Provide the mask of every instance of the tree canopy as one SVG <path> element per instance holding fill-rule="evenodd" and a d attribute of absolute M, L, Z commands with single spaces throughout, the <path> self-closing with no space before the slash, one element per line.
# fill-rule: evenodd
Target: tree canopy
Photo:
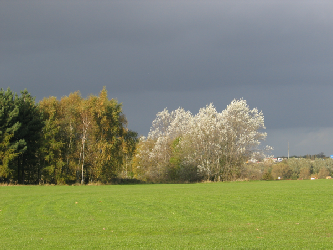
<path fill-rule="evenodd" d="M 82 98 L 79 92 L 72 93 L 68 96 L 63 97 L 59 100 L 55 97 L 45 98 L 37 104 L 27 90 L 22 91 L 20 97 L 9 89 L 5 91 L 1 89 L 0 94 L 0 178 L 21 183 L 54 183 L 95 182 L 99 181 L 107 183 L 113 178 L 123 175 L 127 175 L 131 172 L 130 163 L 137 141 L 137 133 L 127 129 L 127 121 L 125 116 L 122 112 L 122 105 L 113 99 L 108 99 L 107 92 L 104 87 L 98 96 L 91 95 L 87 98 Z"/>
<path fill-rule="evenodd" d="M 26 89 L 18 95 L 9 89 L 0 91 L 0 181 L 4 181 L 25 184 L 51 183 L 55 184 L 86 183 L 96 182 L 109 183 L 115 178 L 135 178 L 145 181 L 161 182 L 170 181 L 189 181 L 212 180 L 216 181 L 233 180 L 239 178 L 244 174 L 262 176 L 266 170 L 249 167 L 244 171 L 245 163 L 250 159 L 263 157 L 264 149 L 259 146 L 266 137 L 263 113 L 249 107 L 245 100 L 233 100 L 224 111 L 218 112 L 213 104 L 207 105 L 194 114 L 181 108 L 170 112 L 166 109 L 157 114 L 147 137 L 141 137 L 139 142 L 137 133 L 128 129 L 126 118 L 122 111 L 122 104 L 113 99 L 109 99 L 105 86 L 97 96 L 93 95 L 83 98 L 79 92 L 70 93 L 59 100 L 51 95 L 37 103 Z M 287 171 L 284 178 L 294 175 L 300 176 L 300 167 L 284 167 Z M 280 175 L 281 167 L 269 171 L 272 176 Z M 303 169 L 302 177 L 309 173 Z M 328 174 L 323 169 L 321 176 Z"/>

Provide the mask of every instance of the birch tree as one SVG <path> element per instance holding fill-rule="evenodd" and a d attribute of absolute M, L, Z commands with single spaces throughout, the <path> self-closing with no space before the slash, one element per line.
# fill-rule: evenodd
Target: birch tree
<path fill-rule="evenodd" d="M 60 107 L 59 105 L 61 117 L 60 125 L 61 127 L 61 139 L 64 144 L 64 149 L 63 153 L 64 161 L 66 164 L 66 172 L 71 176 L 69 180 L 79 180 L 81 171 L 79 165 L 81 140 L 80 136 L 81 130 L 80 126 L 81 122 L 80 113 L 81 104 L 83 100 L 81 96 L 80 92 L 76 91 L 78 92 L 71 93 L 67 96 L 62 97 L 59 102 Z"/>
<path fill-rule="evenodd" d="M 47 98 L 40 102 L 40 106 L 44 112 L 44 119 L 46 126 L 44 130 L 45 145 L 43 158 L 47 166 L 44 172 L 44 177 L 45 181 L 53 183 L 77 181 L 83 183 L 100 181 L 105 183 L 118 176 L 123 171 L 123 165 L 125 161 L 130 162 L 137 142 L 137 134 L 127 129 L 127 121 L 125 116 L 122 112 L 122 105 L 113 99 L 108 99 L 107 92 L 104 87 L 98 96 L 91 95 L 87 98 L 82 98 L 79 92 L 71 93 L 68 97 L 64 97 L 58 102 L 55 97 Z"/>

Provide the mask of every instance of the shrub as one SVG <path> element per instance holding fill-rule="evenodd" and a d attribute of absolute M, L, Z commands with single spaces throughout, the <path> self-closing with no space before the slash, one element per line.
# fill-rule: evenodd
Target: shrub
<path fill-rule="evenodd" d="M 308 168 L 303 168 L 300 170 L 299 179 L 309 179 L 310 177 L 310 169 Z"/>
<path fill-rule="evenodd" d="M 318 178 L 321 179 L 325 179 L 327 175 L 328 177 L 329 173 L 329 170 L 325 167 L 324 167 L 320 169 L 318 173 Z"/>
<path fill-rule="evenodd" d="M 272 169 L 272 173 L 271 173 L 274 179 L 278 179 L 278 177 L 282 178 L 283 179 L 290 179 L 292 174 L 292 171 L 288 165 L 284 163 L 279 163 L 274 165 L 273 165 Z"/>
<path fill-rule="evenodd" d="M 265 166 L 262 164 L 246 164 L 244 168 L 242 169 L 240 178 L 243 179 L 255 180 L 259 180 L 262 179 L 262 178 L 264 171 Z"/>
<path fill-rule="evenodd" d="M 274 179 L 272 175 L 268 172 L 264 173 L 264 174 L 262 178 L 264 180 L 268 180 L 266 181 L 270 180 L 273 180 Z"/>

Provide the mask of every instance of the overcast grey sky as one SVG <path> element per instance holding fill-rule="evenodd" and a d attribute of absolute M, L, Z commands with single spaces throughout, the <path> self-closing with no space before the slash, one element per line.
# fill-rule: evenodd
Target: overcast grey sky
<path fill-rule="evenodd" d="M 264 113 L 268 137 L 264 143 L 274 147 L 274 156 L 287 156 L 288 140 L 290 145 L 290 155 L 316 154 L 322 152 L 329 156 L 333 153 L 333 118 L 332 114 L 333 72 L 333 1 L 158 1 L 85 1 L 24 1 L 0 0 L 0 87 L 9 88 L 17 92 L 26 88 L 39 102 L 43 97 L 54 96 L 61 97 L 77 90 L 85 97 L 90 94 L 98 94 L 105 85 L 110 98 L 114 98 L 123 103 L 123 110 L 129 121 L 129 128 L 146 136 L 157 113 L 166 107 L 171 111 L 180 106 L 194 113 L 212 101 L 220 112 L 235 98 L 244 98 L 252 109 L 256 107 Z"/>

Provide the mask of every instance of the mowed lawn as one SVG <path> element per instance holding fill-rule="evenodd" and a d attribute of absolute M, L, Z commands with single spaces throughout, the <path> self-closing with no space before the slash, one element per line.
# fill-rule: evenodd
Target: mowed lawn
<path fill-rule="evenodd" d="M 266 181 L 214 183 L 198 184 L 158 184 L 91 186 L 0 186 L 0 249 L 147 249 L 289 249 L 293 248 L 306 249 L 333 249 L 333 180 L 305 180 L 303 181 Z"/>

